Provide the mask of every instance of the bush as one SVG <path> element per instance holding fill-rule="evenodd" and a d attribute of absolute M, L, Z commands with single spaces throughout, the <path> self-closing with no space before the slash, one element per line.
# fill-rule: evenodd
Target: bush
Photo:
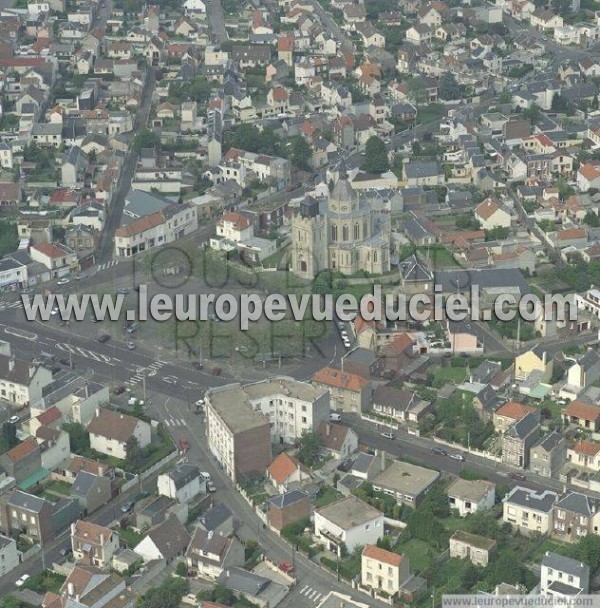
<path fill-rule="evenodd" d="M 187 577 L 188 573 L 188 568 L 186 563 L 184 562 L 179 562 L 176 567 L 175 570 L 175 574 L 182 577 Z"/>

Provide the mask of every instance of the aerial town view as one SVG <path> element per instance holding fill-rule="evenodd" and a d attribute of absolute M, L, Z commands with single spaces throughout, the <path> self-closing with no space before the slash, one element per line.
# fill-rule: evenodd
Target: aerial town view
<path fill-rule="evenodd" d="M 155 0 L 0 0 L 0 608 L 600 608 L 600 0 Z"/>

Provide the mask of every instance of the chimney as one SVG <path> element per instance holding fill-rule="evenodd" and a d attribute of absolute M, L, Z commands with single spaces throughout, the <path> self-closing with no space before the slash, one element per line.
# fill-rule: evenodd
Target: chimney
<path fill-rule="evenodd" d="M 100 534 L 100 544 L 103 545 L 104 545 L 104 535 L 102 534 Z"/>
<path fill-rule="evenodd" d="M 213 537 L 214 532 L 213 531 L 209 531 L 207 537 L 208 539 L 212 539 Z"/>
<path fill-rule="evenodd" d="M 380 454 L 381 460 L 381 471 L 382 473 L 385 469 L 385 462 L 386 454 L 385 450 L 381 450 Z"/>
<path fill-rule="evenodd" d="M 100 416 L 100 409 L 98 408 L 96 408 L 95 412 L 95 416 L 98 417 Z"/>
<path fill-rule="evenodd" d="M 8 363 L 9 370 L 11 373 L 14 369 L 15 365 L 15 358 L 11 356 Z"/>
<path fill-rule="evenodd" d="M 530 495 L 527 493 L 525 496 L 525 500 L 528 501 L 530 500 Z"/>
<path fill-rule="evenodd" d="M 330 435 L 331 426 L 328 422 L 326 425 L 326 436 L 329 437 Z"/>
<path fill-rule="evenodd" d="M 67 586 L 67 594 L 69 597 L 73 597 L 74 595 L 74 586 L 72 582 L 69 582 Z"/>
<path fill-rule="evenodd" d="M 77 524 L 73 523 L 71 525 L 71 535 L 74 535 L 76 532 L 76 525 Z"/>
<path fill-rule="evenodd" d="M 33 378 L 34 375 L 36 371 L 36 365 L 33 364 L 33 362 L 30 362 L 28 371 L 29 375 L 29 378 Z"/>

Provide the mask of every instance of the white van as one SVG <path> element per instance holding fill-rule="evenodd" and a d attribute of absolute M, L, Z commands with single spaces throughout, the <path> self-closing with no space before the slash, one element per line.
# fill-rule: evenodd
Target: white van
<path fill-rule="evenodd" d="M 330 421 L 336 422 L 340 422 L 341 420 L 342 419 L 340 414 L 333 412 L 335 413 L 330 413 Z"/>

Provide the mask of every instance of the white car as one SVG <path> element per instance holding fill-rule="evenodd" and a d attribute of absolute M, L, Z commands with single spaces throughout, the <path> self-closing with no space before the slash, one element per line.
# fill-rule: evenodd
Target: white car
<path fill-rule="evenodd" d="M 129 341 L 125 343 L 128 350 L 135 350 L 136 348 L 136 344 L 133 342 Z"/>
<path fill-rule="evenodd" d="M 30 575 L 28 574 L 24 574 L 16 581 L 15 585 L 20 588 L 20 586 L 21 588 L 30 577 Z"/>
<path fill-rule="evenodd" d="M 59 313 L 59 309 L 58 307 L 54 307 L 51 311 L 51 315 L 55 315 Z"/>
<path fill-rule="evenodd" d="M 465 457 L 461 454 L 455 453 L 451 454 L 449 454 L 450 458 L 463 462 L 465 461 Z"/>
<path fill-rule="evenodd" d="M 12 424 L 16 424 L 20 422 L 20 417 L 16 415 L 12 415 L 8 420 L 9 423 Z"/>
<path fill-rule="evenodd" d="M 60 286 L 66 285 L 70 283 L 70 279 L 66 278 L 64 278 L 57 281 L 57 285 Z"/>

